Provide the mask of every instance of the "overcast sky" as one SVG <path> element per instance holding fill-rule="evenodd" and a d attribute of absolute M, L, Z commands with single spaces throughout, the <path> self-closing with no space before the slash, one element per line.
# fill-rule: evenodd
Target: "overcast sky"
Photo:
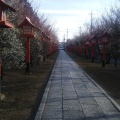
<path fill-rule="evenodd" d="M 83 27 L 85 23 L 90 21 L 91 15 L 90 17 L 91 10 L 93 14 L 93 19 L 98 17 L 101 15 L 99 14 L 104 14 L 105 9 L 108 9 L 109 11 L 109 7 L 115 4 L 120 4 L 119 0 L 33 0 L 35 2 L 32 2 L 32 5 L 33 7 L 38 9 L 39 8 L 38 12 L 40 13 L 38 14 L 44 13 L 45 15 L 49 20 L 52 25 L 54 22 L 54 26 L 57 31 L 60 41 L 63 41 L 64 35 L 67 40 L 67 35 L 69 39 L 70 38 L 71 38 L 80 31 L 80 26 L 83 30 L 84 27 Z M 31 0 L 29 0 L 29 1 L 33 1 Z M 68 32 L 68 36 L 67 34 Z"/>

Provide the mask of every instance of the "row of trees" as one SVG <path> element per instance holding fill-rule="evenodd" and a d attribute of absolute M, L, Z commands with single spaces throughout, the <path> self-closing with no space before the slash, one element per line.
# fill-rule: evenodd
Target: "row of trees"
<path fill-rule="evenodd" d="M 115 62 L 116 62 L 120 54 L 120 7 L 116 6 L 113 7 L 112 6 L 109 12 L 106 11 L 106 15 L 105 12 L 103 16 L 102 14 L 101 17 L 96 19 L 97 20 L 92 21 L 92 25 L 88 26 L 89 23 L 84 24 L 86 25 L 86 29 L 83 33 L 79 32 L 81 33 L 77 35 L 72 39 L 72 45 L 75 46 L 83 46 L 84 44 L 85 39 L 87 39 L 87 38 L 92 36 L 93 35 L 97 36 L 99 38 L 100 35 L 105 31 L 107 31 L 109 33 L 110 37 L 110 43 L 108 47 L 107 48 L 107 55 L 109 58 L 110 59 L 106 62 L 109 62 L 111 57 L 111 56 L 115 58 Z M 101 51 L 97 50 L 98 54 L 102 55 L 101 54 Z M 100 49 L 98 45 L 97 43 L 96 48 Z M 89 32 L 88 30 L 89 27 Z"/>
<path fill-rule="evenodd" d="M 51 46 L 51 49 L 54 49 L 55 45 L 59 44 L 58 43 L 58 40 L 55 29 L 53 27 L 48 21 L 48 19 L 44 17 L 44 14 L 39 15 L 37 14 L 37 10 L 33 9 L 30 2 L 27 0 L 5 0 L 7 4 L 8 4 L 13 7 L 16 11 L 15 13 L 9 13 L 9 21 L 14 24 L 15 28 L 11 29 L 4 28 L 0 28 L 0 56 L 2 59 L 2 63 L 3 61 L 4 68 L 19 68 L 24 66 L 26 54 L 25 56 L 26 40 L 26 38 L 21 37 L 21 32 L 17 27 L 23 20 L 26 16 L 30 18 L 33 24 L 39 28 L 39 30 L 36 30 L 36 37 L 31 39 L 31 58 L 32 62 L 37 62 L 39 56 L 47 54 L 46 47 Z M 45 38 L 43 42 L 41 36 L 41 35 L 42 32 L 47 33 L 45 34 L 51 38 L 50 42 L 46 39 Z M 51 50 L 51 54 L 53 51 L 54 50 Z"/>

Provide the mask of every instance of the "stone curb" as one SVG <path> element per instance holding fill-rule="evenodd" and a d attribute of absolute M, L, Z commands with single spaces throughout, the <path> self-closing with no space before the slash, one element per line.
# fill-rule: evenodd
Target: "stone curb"
<path fill-rule="evenodd" d="M 42 114 L 44 110 L 47 98 L 49 91 L 51 83 L 51 78 L 49 78 L 47 85 L 45 89 L 44 93 L 46 92 L 46 94 L 44 94 L 43 95 L 39 108 L 37 112 L 34 120 L 40 120 L 42 118 Z"/>

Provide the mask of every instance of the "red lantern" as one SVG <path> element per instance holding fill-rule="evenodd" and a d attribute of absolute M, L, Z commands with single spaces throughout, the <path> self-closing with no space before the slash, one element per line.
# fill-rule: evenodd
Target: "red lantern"
<path fill-rule="evenodd" d="M 109 37 L 110 38 L 109 34 L 105 31 L 100 37 L 100 42 L 103 46 L 102 59 L 102 67 L 106 66 L 105 65 L 106 53 L 107 44 L 108 45 L 110 41 Z"/>
<path fill-rule="evenodd" d="M 88 37 L 84 42 L 86 55 L 86 59 L 88 56 L 88 48 L 90 43 Z"/>
<path fill-rule="evenodd" d="M 28 17 L 26 17 L 22 23 L 17 27 L 22 29 L 22 36 L 27 37 L 35 37 L 34 34 L 33 30 L 34 31 L 33 29 L 36 28 Z"/>
<path fill-rule="evenodd" d="M 8 16 L 8 11 L 11 11 L 15 12 L 16 10 L 11 7 L 4 2 L 4 0 L 0 0 L 0 28 L 13 28 L 13 25 L 8 22 L 7 19 L 8 21 L 7 14 Z"/>
<path fill-rule="evenodd" d="M 27 17 L 26 17 L 22 23 L 17 27 L 22 29 L 22 36 L 27 37 L 26 48 L 26 53 L 27 61 L 27 65 L 26 72 L 29 73 L 30 73 L 30 37 L 34 37 L 33 27 L 34 28 L 36 28 L 32 23 L 30 19 Z"/>
<path fill-rule="evenodd" d="M 98 41 L 96 36 L 94 34 L 90 39 L 90 43 L 92 47 L 92 56 L 91 54 L 92 58 L 92 62 L 94 62 L 95 49 L 95 45 L 97 44 L 97 40 Z"/>
<path fill-rule="evenodd" d="M 85 46 L 86 44 L 87 46 L 90 44 L 89 40 L 86 40 L 85 42 Z"/>
<path fill-rule="evenodd" d="M 106 31 L 100 36 L 101 40 L 100 39 L 101 44 L 109 44 L 110 41 L 109 38 L 110 37 L 108 33 Z"/>
<path fill-rule="evenodd" d="M 94 35 L 89 39 L 91 40 L 89 40 L 91 45 L 93 45 L 97 44 L 97 40 L 98 41 L 96 36 Z"/>

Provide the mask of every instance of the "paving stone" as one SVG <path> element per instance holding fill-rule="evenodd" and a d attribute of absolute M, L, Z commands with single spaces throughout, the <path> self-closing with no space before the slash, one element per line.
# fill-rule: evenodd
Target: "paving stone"
<path fill-rule="evenodd" d="M 85 98 L 92 97 L 91 93 L 89 92 L 77 92 L 78 98 Z"/>
<path fill-rule="evenodd" d="M 79 78 L 75 78 L 77 79 L 73 78 L 72 81 L 73 84 L 83 84 L 83 81 Z"/>
<path fill-rule="evenodd" d="M 106 116 L 108 120 L 120 120 L 120 114 L 118 113 L 112 113 L 108 115 L 106 115 Z"/>
<path fill-rule="evenodd" d="M 113 117 L 114 119 L 115 116 L 119 118 L 120 120 L 120 113 L 114 106 L 107 98 L 103 97 L 101 98 L 97 97 L 94 99 L 98 102 L 97 103 L 101 108 L 105 114 L 106 115 L 109 117 Z"/>
<path fill-rule="evenodd" d="M 101 89 L 97 88 L 97 86 L 96 86 L 91 82 L 89 82 L 85 83 L 87 82 L 84 83 L 87 88 L 91 90 L 96 90 L 95 92 L 100 92 L 100 90 Z M 93 88 L 94 89 L 92 89 L 92 88 Z M 91 91 L 91 92 L 92 92 L 93 91 Z"/>
<path fill-rule="evenodd" d="M 80 105 L 79 100 L 63 100 L 63 110 L 81 110 L 82 112 L 82 109 Z"/>
<path fill-rule="evenodd" d="M 72 79 L 70 78 L 71 79 L 68 78 L 66 79 L 62 79 L 62 83 L 64 84 L 65 83 L 72 83 Z"/>
<path fill-rule="evenodd" d="M 62 86 L 65 87 L 69 86 L 73 86 L 72 82 L 62 82 Z"/>
<path fill-rule="evenodd" d="M 63 97 L 64 101 L 65 99 L 69 100 L 73 100 L 78 99 L 78 97 L 75 91 L 74 92 L 70 91 L 64 91 L 63 93 Z"/>
<path fill-rule="evenodd" d="M 62 75 L 70 75 L 69 70 L 65 71 L 62 71 Z"/>
<path fill-rule="evenodd" d="M 61 72 L 55 71 L 53 72 L 52 73 L 52 74 L 61 75 Z"/>
<path fill-rule="evenodd" d="M 56 94 L 50 94 L 49 93 L 48 98 L 61 98 L 63 96 L 59 94 L 59 96 L 56 92 Z"/>
<path fill-rule="evenodd" d="M 66 120 L 85 120 L 84 117 L 83 113 L 81 111 L 75 110 L 70 110 L 68 111 L 63 111 L 63 119 Z"/>
<path fill-rule="evenodd" d="M 53 83 L 52 81 L 50 88 L 52 88 L 56 87 L 61 88 L 62 87 L 62 83 L 60 81 L 58 82 L 59 81 L 54 81 Z"/>
<path fill-rule="evenodd" d="M 103 117 L 86 117 L 86 119 L 84 120 L 109 120 L 107 118 Z"/>
<path fill-rule="evenodd" d="M 85 76 L 81 76 L 82 80 L 85 82 L 92 82 L 89 80 L 90 79 Z"/>
<path fill-rule="evenodd" d="M 102 104 L 110 103 L 111 105 L 111 103 L 107 97 L 105 96 L 97 96 L 97 94 L 94 98 L 97 102 L 99 104 L 103 103 Z"/>
<path fill-rule="evenodd" d="M 47 102 L 46 105 L 48 105 L 51 106 L 49 105 L 54 106 L 62 106 L 62 101 L 56 101 L 54 102 Z"/>
<path fill-rule="evenodd" d="M 79 78 L 86 79 L 87 78 L 86 75 L 82 74 L 79 74 Z"/>
<path fill-rule="evenodd" d="M 94 118 L 98 118 L 96 119 L 101 118 L 99 119 L 104 118 L 105 119 L 106 118 L 105 115 L 98 105 L 90 104 L 92 105 L 85 104 L 81 104 L 84 112 L 85 117 Z M 93 118 L 93 120 L 94 120 L 94 119 Z"/>
<path fill-rule="evenodd" d="M 62 71 L 63 72 L 62 77 L 70 77 L 70 76 L 69 72 L 65 72 L 65 73 Z M 68 74 L 65 74 L 66 73 Z"/>
<path fill-rule="evenodd" d="M 60 76 L 55 76 L 51 78 L 53 79 L 51 80 L 61 80 L 63 78 Z"/>
<path fill-rule="evenodd" d="M 48 98 L 46 99 L 46 103 L 47 103 L 50 102 L 48 103 L 53 102 L 57 102 L 62 101 L 62 97 L 58 97 L 56 98 Z"/>
<path fill-rule="evenodd" d="M 51 118 L 49 118 L 51 119 L 47 118 L 43 118 L 38 120 L 63 120 L 58 118 L 57 119 Z"/>
<path fill-rule="evenodd" d="M 85 104 L 88 105 L 86 104 L 90 105 L 95 104 L 96 106 L 97 103 L 95 99 L 93 98 L 95 97 L 87 97 L 83 98 L 79 98 L 80 103 L 83 104 Z"/>
<path fill-rule="evenodd" d="M 53 86 L 59 86 L 59 88 L 62 84 L 62 83 L 57 81 L 53 81 L 51 84 L 51 88 Z"/>
<path fill-rule="evenodd" d="M 62 88 L 63 92 L 66 91 L 75 91 L 74 87 L 70 86 L 63 86 Z"/>
<path fill-rule="evenodd" d="M 49 91 L 61 91 L 62 89 L 62 87 L 60 86 L 52 86 L 54 87 L 50 87 Z"/>
<path fill-rule="evenodd" d="M 50 96 L 62 96 L 62 90 L 56 91 L 58 92 L 51 90 L 50 90 L 48 94 L 48 98 Z"/>
<path fill-rule="evenodd" d="M 51 83 L 52 84 L 58 83 L 61 84 L 62 83 L 61 80 L 57 80 L 57 81 L 52 80 Z"/>
<path fill-rule="evenodd" d="M 86 86 L 85 85 L 80 83 L 81 84 L 73 84 L 76 91 L 82 91 L 86 90 Z"/>
<path fill-rule="evenodd" d="M 72 80 L 73 79 L 76 78 L 80 78 L 79 75 L 71 75 Z"/>
<path fill-rule="evenodd" d="M 72 73 L 70 72 L 71 77 L 75 76 L 79 76 L 78 77 L 80 76 L 76 73 Z"/>
<path fill-rule="evenodd" d="M 66 77 L 63 77 L 62 75 L 62 80 L 71 80 L 71 77 L 70 76 Z"/>
<path fill-rule="evenodd" d="M 96 87 L 87 86 L 87 88 L 92 94 L 92 92 L 97 93 L 97 92 L 100 93 L 101 91 Z"/>
<path fill-rule="evenodd" d="M 45 107 L 44 113 L 43 111 L 42 119 L 62 119 L 62 107 L 60 106 L 53 106 L 49 105 L 51 106 L 47 105 Z"/>
<path fill-rule="evenodd" d="M 92 96 L 95 97 L 104 97 L 105 95 L 100 91 L 98 92 L 91 92 Z"/>

